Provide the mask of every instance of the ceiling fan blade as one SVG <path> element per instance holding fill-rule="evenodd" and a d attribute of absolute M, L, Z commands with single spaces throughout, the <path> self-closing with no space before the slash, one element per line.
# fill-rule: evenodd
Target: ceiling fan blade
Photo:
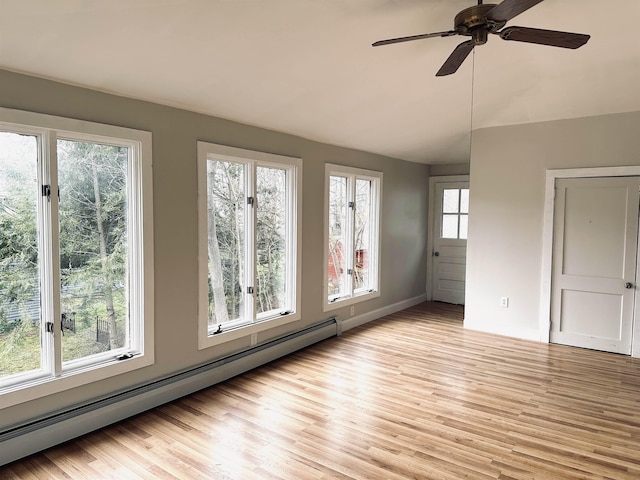
<path fill-rule="evenodd" d="M 452 31 L 430 33 L 410 36 L 389 39 L 377 41 L 371 45 L 374 47 L 404 42 L 422 39 L 438 37 L 445 37 L 459 34 L 455 30 L 451 30 Z"/>
<path fill-rule="evenodd" d="M 504 0 L 504 1 L 489 11 L 486 16 L 487 19 L 497 22 L 505 22 L 524 12 L 537 4 L 542 2 L 544 0 Z"/>
<path fill-rule="evenodd" d="M 439 70 L 435 76 L 446 76 L 455 73 L 473 49 L 475 45 L 473 40 L 468 40 L 458 45 Z"/>
<path fill-rule="evenodd" d="M 512 26 L 504 29 L 498 33 L 502 39 L 507 40 L 546 45 L 565 48 L 576 49 L 584 45 L 590 39 L 590 35 L 533 28 Z"/>

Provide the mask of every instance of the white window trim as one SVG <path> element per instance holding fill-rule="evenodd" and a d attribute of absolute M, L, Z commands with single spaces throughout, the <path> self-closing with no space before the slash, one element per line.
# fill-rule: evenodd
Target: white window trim
<path fill-rule="evenodd" d="M 154 297 L 152 155 L 152 133 L 133 129 L 5 108 L 0 107 L 0 128 L 9 131 L 42 135 L 42 142 L 48 144 L 49 148 L 42 146 L 44 156 L 55 147 L 57 137 L 103 141 L 112 138 L 115 144 L 126 146 L 134 150 L 137 164 L 131 173 L 139 178 L 139 187 L 128 193 L 135 196 L 136 210 L 130 213 L 134 216 L 130 221 L 141 225 L 140 234 L 132 231 L 131 247 L 139 254 L 134 256 L 138 265 L 131 270 L 131 290 L 135 290 L 140 302 L 132 302 L 131 315 L 142 319 L 143 325 L 136 333 L 139 337 L 139 353 L 128 359 L 118 361 L 111 356 L 90 364 L 69 363 L 69 368 L 62 368 L 61 359 L 56 359 L 58 365 L 54 365 L 55 375 L 40 376 L 25 373 L 23 382 L 16 383 L 20 376 L 12 377 L 12 383 L 0 388 L 0 409 L 74 388 L 154 364 Z M 59 316 L 55 314 L 61 307 L 46 299 L 54 311 L 54 331 L 53 342 L 43 341 L 45 352 L 60 350 Z M 59 277 L 59 262 L 53 262 L 53 270 L 46 274 L 56 279 L 56 270 Z M 57 216 L 57 195 L 51 195 L 53 216 Z M 52 245 L 44 245 L 38 248 L 50 249 Z M 53 187 L 57 186 L 57 179 L 53 177 Z M 52 218 L 56 225 L 58 219 Z M 55 164 L 56 158 L 50 160 Z"/>
<path fill-rule="evenodd" d="M 198 198 L 198 223 L 199 227 L 198 248 L 199 281 L 198 322 L 198 348 L 203 349 L 249 336 L 252 346 L 257 343 L 257 333 L 296 321 L 301 318 L 301 248 L 302 162 L 300 158 L 290 157 L 198 141 L 197 146 Z M 260 166 L 280 166 L 287 165 L 293 167 L 290 172 L 293 176 L 291 183 L 292 190 L 290 194 L 293 200 L 289 213 L 293 238 L 291 247 L 294 262 L 289 266 L 294 285 L 295 307 L 292 313 L 285 315 L 265 318 L 257 317 L 254 323 L 227 330 L 215 335 L 209 335 L 208 316 L 208 259 L 207 236 L 208 225 L 207 212 L 207 160 L 211 158 L 242 163 L 250 162 Z"/>
<path fill-rule="evenodd" d="M 381 215 L 383 188 L 383 173 L 381 172 L 327 163 L 325 169 L 324 222 L 324 234 L 323 241 L 324 247 L 323 270 L 323 311 L 327 312 L 375 298 L 380 296 L 380 280 L 379 269 L 381 253 Z M 330 302 L 328 298 L 328 269 L 329 247 L 327 240 L 329 236 L 329 179 L 331 175 L 342 176 L 356 176 L 374 181 L 377 187 L 373 195 L 372 202 L 371 228 L 375 229 L 375 244 L 372 248 L 369 257 L 370 275 L 374 275 L 375 281 L 371 292 L 365 293 L 343 298 Z"/>

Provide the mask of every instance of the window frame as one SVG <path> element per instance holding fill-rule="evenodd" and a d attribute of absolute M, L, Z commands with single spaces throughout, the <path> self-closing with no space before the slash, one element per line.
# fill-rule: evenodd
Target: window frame
<path fill-rule="evenodd" d="M 383 183 L 383 172 L 370 170 L 329 163 L 325 163 L 324 226 L 323 295 L 323 311 L 326 312 L 372 299 L 380 296 L 380 279 L 379 270 L 381 254 L 381 218 Z M 358 179 L 371 181 L 371 203 L 369 215 L 372 245 L 368 254 L 369 264 L 370 288 L 363 292 L 357 292 L 353 285 L 352 279 L 348 295 L 329 297 L 328 281 L 329 277 L 329 219 L 330 179 L 333 176 L 343 177 L 347 178 L 347 194 L 350 201 L 355 201 L 355 184 Z M 351 244 L 345 249 L 347 258 L 352 267 L 355 262 L 355 251 L 353 243 L 354 223 L 353 219 L 346 218 L 346 224 L 348 231 L 346 235 Z"/>
<path fill-rule="evenodd" d="M 60 278 L 58 196 L 52 194 L 49 199 L 39 194 L 38 217 L 38 245 L 41 283 L 50 285 L 41 292 L 41 330 L 43 366 L 40 370 L 13 375 L 0 383 L 0 409 L 105 379 L 154 364 L 153 198 L 152 183 L 152 134 L 146 131 L 0 107 L 0 130 L 20 134 L 33 135 L 39 138 L 38 186 L 48 184 L 53 192 L 58 190 L 57 167 L 57 139 L 75 140 L 101 143 L 127 147 L 129 156 L 128 172 L 131 177 L 127 182 L 128 236 L 129 299 L 130 305 L 129 315 L 132 326 L 131 348 L 111 352 L 63 363 L 61 345 L 60 282 L 54 280 Z M 44 323 L 53 319 L 53 333 L 46 334 Z M 114 358 L 119 353 L 131 353 L 132 357 L 124 359 Z"/>
<path fill-rule="evenodd" d="M 197 147 L 198 202 L 198 345 L 200 350 L 244 337 L 250 337 L 252 345 L 257 343 L 257 333 L 299 320 L 301 316 L 301 245 L 302 159 L 216 144 L 198 140 Z M 254 197 L 256 188 L 255 173 L 258 167 L 269 167 L 287 170 L 288 203 L 287 208 L 288 221 L 287 242 L 290 257 L 287 263 L 287 285 L 292 286 L 288 292 L 288 301 L 293 310 L 285 315 L 277 314 L 255 314 L 256 294 L 251 295 L 252 303 L 250 310 L 251 318 L 240 321 L 230 321 L 227 328 L 221 332 L 214 334 L 209 326 L 208 309 L 208 242 L 207 164 L 209 160 L 227 161 L 244 164 L 251 170 L 245 182 L 251 184 L 247 194 Z M 256 223 L 257 209 L 255 208 L 245 216 L 251 218 L 246 230 L 245 248 L 246 270 L 250 269 L 255 283 L 257 265 L 256 236 Z"/>

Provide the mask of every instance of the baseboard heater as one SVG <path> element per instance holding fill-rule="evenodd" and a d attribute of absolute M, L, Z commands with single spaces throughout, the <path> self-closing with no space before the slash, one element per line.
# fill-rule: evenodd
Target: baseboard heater
<path fill-rule="evenodd" d="M 324 322 L 258 345 L 246 350 L 198 367 L 99 399 L 92 402 L 69 408 L 12 428 L 0 433 L 0 466 L 77 437 L 211 386 L 313 344 L 341 333 L 340 321 L 334 317 Z"/>

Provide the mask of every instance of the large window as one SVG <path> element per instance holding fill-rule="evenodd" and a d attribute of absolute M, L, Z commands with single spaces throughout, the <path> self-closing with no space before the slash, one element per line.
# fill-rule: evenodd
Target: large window
<path fill-rule="evenodd" d="M 300 191 L 301 160 L 207 143 L 198 141 L 199 183 L 200 258 L 200 299 L 199 306 L 200 328 L 200 349 L 299 319 L 299 254 L 298 211 Z"/>
<path fill-rule="evenodd" d="M 151 251 L 151 224 L 150 133 L 4 109 L 0 109 L 0 395 L 0 405 L 7 406 L 153 363 L 152 332 Z"/>
<path fill-rule="evenodd" d="M 326 197 L 325 224 L 325 257 L 326 261 L 325 274 L 325 311 L 379 295 L 379 278 L 378 274 L 379 256 L 379 221 L 382 184 L 382 173 L 336 165 L 327 164 L 325 172 Z"/>

